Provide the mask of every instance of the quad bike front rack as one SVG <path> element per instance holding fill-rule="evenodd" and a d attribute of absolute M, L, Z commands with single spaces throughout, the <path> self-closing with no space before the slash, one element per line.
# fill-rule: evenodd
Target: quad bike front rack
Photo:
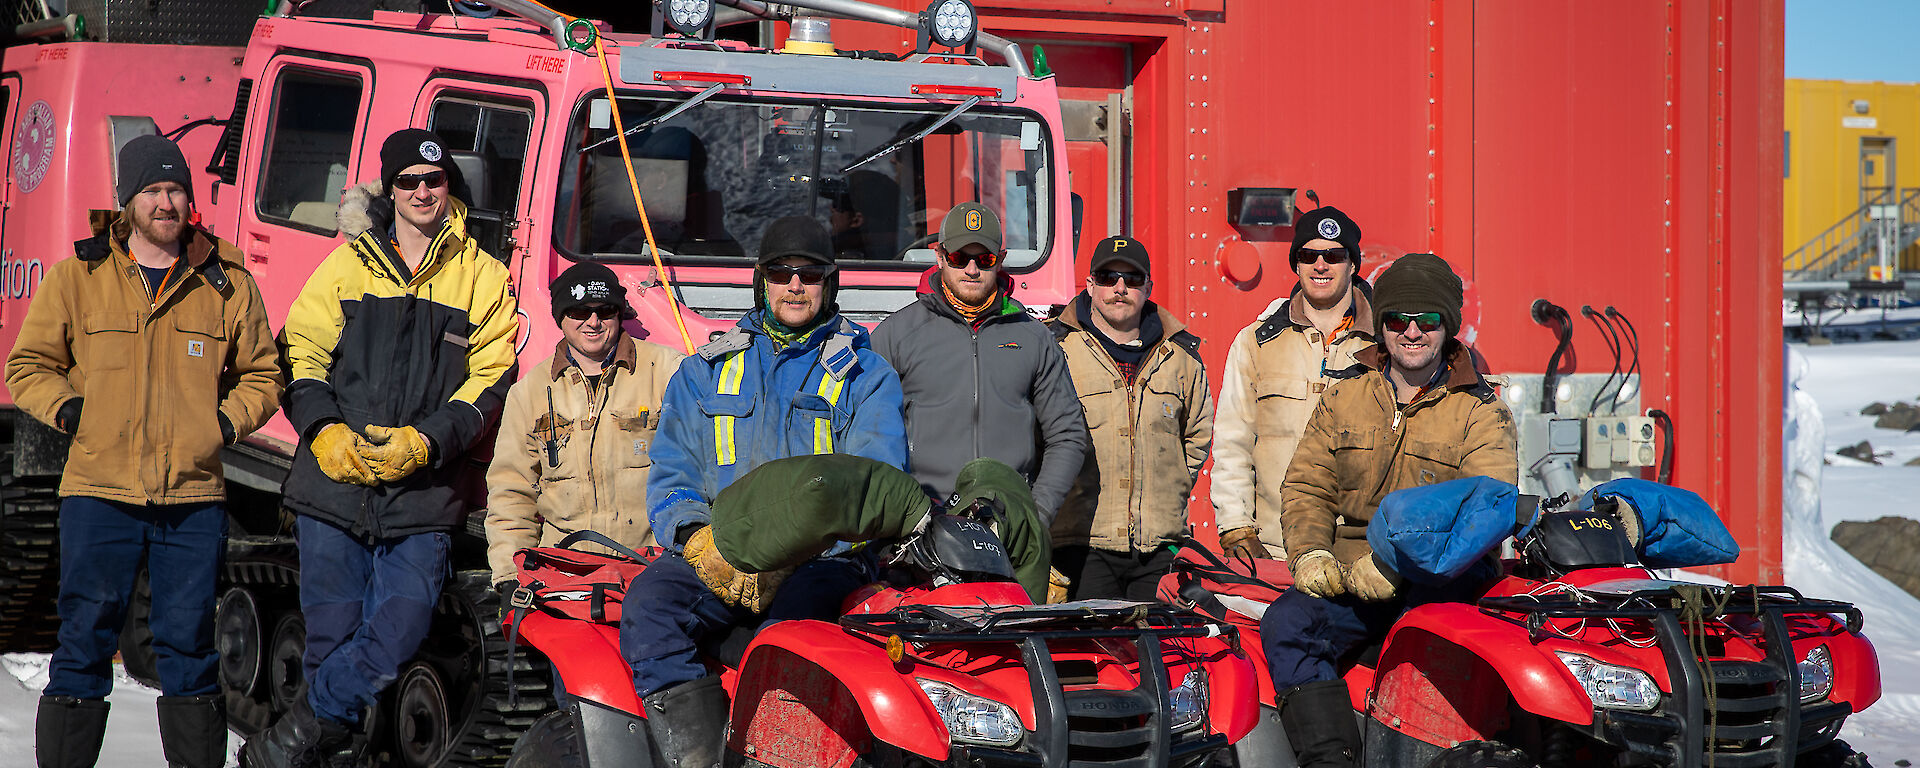
<path fill-rule="evenodd" d="M 1225 735 L 1213 734 L 1176 741 L 1172 728 L 1170 690 L 1161 647 L 1162 641 L 1181 638 L 1222 638 L 1238 653 L 1238 633 L 1232 626 L 1165 605 L 1093 601 L 1043 606 L 905 606 L 883 613 L 842 616 L 841 627 L 878 645 L 897 641 L 914 645 L 1015 644 L 1029 676 L 1036 726 L 1025 743 L 1030 751 L 957 745 L 961 764 L 992 766 L 1042 766 L 1046 768 L 1100 764 L 1099 760 L 1084 760 L 1081 753 L 1128 754 L 1145 747 L 1137 756 L 1115 761 L 1115 765 L 1182 765 L 1229 746 Z M 1139 656 L 1138 686 L 1130 690 L 1065 690 L 1049 644 L 1104 639 L 1132 640 Z M 1207 733 L 1204 713 L 1198 733 Z"/>
<path fill-rule="evenodd" d="M 1559 595 L 1486 597 L 1477 602 L 1482 613 L 1509 620 L 1519 615 L 1535 645 L 1553 634 L 1546 622 L 1555 619 L 1588 620 L 1630 619 L 1647 622 L 1664 657 L 1673 692 L 1651 713 L 1596 708 L 1591 736 L 1677 768 L 1702 768 L 1710 750 L 1715 768 L 1791 765 L 1796 755 L 1831 742 L 1853 707 L 1846 703 L 1800 704 L 1798 659 L 1794 658 L 1786 616 L 1844 614 L 1847 631 L 1858 633 L 1864 621 L 1860 610 L 1849 603 L 1807 599 L 1791 587 L 1687 585 L 1638 590 L 1624 594 L 1584 593 L 1584 600 Z M 1765 647 L 1765 661 L 1698 659 L 1682 613 L 1689 602 L 1714 605 L 1713 615 L 1694 615 L 1710 622 L 1727 615 L 1753 615 L 1761 625 Z M 1708 708 L 1709 673 L 1715 694 L 1712 713 Z"/>

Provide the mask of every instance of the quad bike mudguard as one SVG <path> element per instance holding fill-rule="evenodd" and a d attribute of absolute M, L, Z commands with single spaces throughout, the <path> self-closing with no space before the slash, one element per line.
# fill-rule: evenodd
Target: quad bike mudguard
<path fill-rule="evenodd" d="M 536 648 L 548 658 L 564 683 L 569 695 L 629 713 L 640 713 L 642 707 L 633 687 L 628 665 L 620 655 L 617 626 L 559 618 L 537 611 L 530 611 L 516 621 L 519 642 Z"/>

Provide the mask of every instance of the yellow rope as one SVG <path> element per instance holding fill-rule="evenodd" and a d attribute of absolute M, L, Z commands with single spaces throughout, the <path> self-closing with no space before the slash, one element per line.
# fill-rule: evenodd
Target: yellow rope
<path fill-rule="evenodd" d="M 695 353 L 695 347 L 677 306 L 670 278 L 663 264 L 651 225 L 645 209 L 617 104 L 617 100 L 601 35 L 596 34 L 594 38 L 596 57 L 600 64 L 617 141 L 647 245 L 652 257 L 654 265 L 687 354 Z"/>

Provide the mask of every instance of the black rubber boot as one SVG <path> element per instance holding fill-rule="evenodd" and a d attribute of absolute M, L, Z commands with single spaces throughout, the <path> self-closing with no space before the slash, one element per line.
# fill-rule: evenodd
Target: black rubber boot
<path fill-rule="evenodd" d="M 110 704 L 102 699 L 83 699 L 67 696 L 42 696 L 39 700 L 36 721 L 36 754 L 39 768 L 92 768 L 96 763 L 104 737 Z"/>
<path fill-rule="evenodd" d="M 1351 704 L 1347 684 L 1342 680 L 1309 683 L 1289 689 L 1278 696 L 1282 724 L 1294 752 L 1297 765 L 1301 768 L 1352 768 L 1356 766 L 1361 737 Z"/>
<path fill-rule="evenodd" d="M 325 768 L 336 753 L 350 746 L 353 734 L 345 725 L 317 718 L 302 696 L 292 708 L 264 732 L 249 740 L 243 749 L 240 758 L 241 768 Z"/>
<path fill-rule="evenodd" d="M 226 756 L 227 730 L 223 699 L 218 695 L 162 696 L 157 699 L 157 715 L 164 756 L 170 768 L 223 768 Z"/>
<path fill-rule="evenodd" d="M 642 700 L 650 735 L 658 752 L 671 768 L 719 768 L 724 754 L 729 713 L 728 697 L 717 674 L 652 693 Z"/>

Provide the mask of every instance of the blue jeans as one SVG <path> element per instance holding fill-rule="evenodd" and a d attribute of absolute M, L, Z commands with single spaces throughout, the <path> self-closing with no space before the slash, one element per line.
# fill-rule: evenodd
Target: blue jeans
<path fill-rule="evenodd" d="M 61 619 L 45 694 L 90 699 L 105 698 L 112 689 L 112 664 L 138 569 L 144 560 L 151 576 L 152 607 L 149 621 L 162 693 L 173 697 L 211 694 L 218 690 L 217 659 L 213 633 L 216 593 L 227 531 L 227 518 L 220 503 L 150 506 L 76 496 L 62 499 L 59 515 L 61 568 L 57 607 Z"/>
<path fill-rule="evenodd" d="M 446 533 L 422 533 L 367 544 L 326 523 L 301 515 L 296 528 L 300 560 L 300 600 L 306 628 L 305 667 L 308 701 L 317 717 L 345 724 L 359 723 L 362 713 L 397 676 L 402 665 L 412 658 L 427 634 L 446 574 L 450 535 Z"/>
<path fill-rule="evenodd" d="M 1295 588 L 1285 591 L 1269 606 L 1260 623 L 1261 646 L 1267 658 L 1276 695 L 1311 682 L 1336 680 L 1342 676 L 1339 666 L 1349 655 L 1383 639 L 1404 611 L 1431 602 L 1471 602 L 1478 596 L 1477 588 L 1495 574 L 1491 569 L 1477 566 L 1464 577 L 1437 588 L 1409 582 L 1398 599 L 1368 603 L 1348 595 L 1327 599 L 1311 597 Z"/>
<path fill-rule="evenodd" d="M 781 619 L 837 619 L 844 597 L 872 579 L 865 562 L 857 557 L 821 557 L 802 564 L 782 583 L 763 617 L 727 605 L 699 579 L 691 565 L 679 555 L 662 555 L 630 583 L 623 607 L 620 641 L 622 655 L 632 669 L 636 693 L 643 698 L 655 692 L 707 676 L 708 672 L 699 655 L 727 638 L 728 630 L 758 621 L 760 630 Z"/>

